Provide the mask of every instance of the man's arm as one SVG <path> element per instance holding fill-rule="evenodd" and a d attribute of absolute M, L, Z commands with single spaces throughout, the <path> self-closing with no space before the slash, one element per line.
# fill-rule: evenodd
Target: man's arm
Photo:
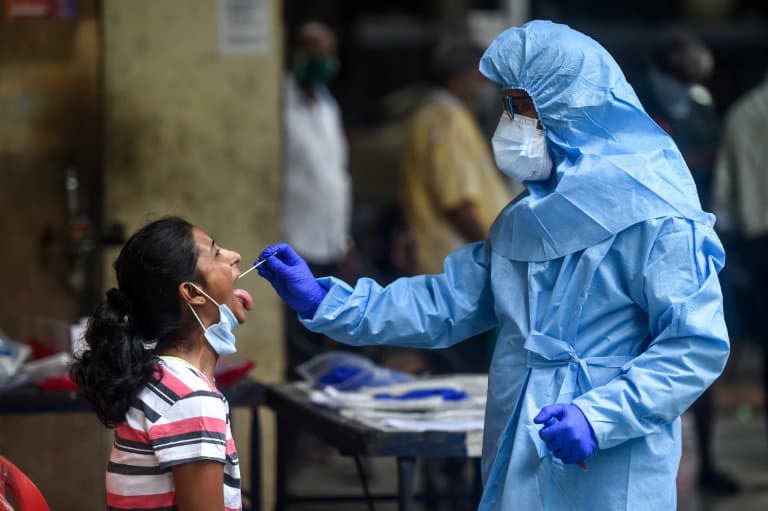
<path fill-rule="evenodd" d="M 384 288 L 371 279 L 361 278 L 353 288 L 340 281 L 322 278 L 319 283 L 328 288 L 328 292 L 312 318 L 302 318 L 303 324 L 313 331 L 322 333 L 340 342 L 352 345 L 386 345 L 434 349 L 448 347 L 497 325 L 490 279 L 490 247 L 487 241 L 462 246 L 447 257 L 444 263 L 444 273 L 439 275 L 425 275 L 399 279 Z"/>
<path fill-rule="evenodd" d="M 465 201 L 446 212 L 446 216 L 455 229 L 458 231 L 467 242 L 473 242 L 480 241 L 486 238 L 487 234 L 481 225 L 477 218 L 475 204 L 469 201 Z"/>

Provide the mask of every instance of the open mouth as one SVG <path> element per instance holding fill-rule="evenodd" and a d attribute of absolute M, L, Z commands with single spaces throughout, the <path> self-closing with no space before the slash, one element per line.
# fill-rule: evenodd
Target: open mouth
<path fill-rule="evenodd" d="M 249 292 L 248 292 L 243 289 L 234 289 L 233 293 L 235 297 L 243 306 L 246 311 L 252 310 L 253 304 L 253 299 Z"/>

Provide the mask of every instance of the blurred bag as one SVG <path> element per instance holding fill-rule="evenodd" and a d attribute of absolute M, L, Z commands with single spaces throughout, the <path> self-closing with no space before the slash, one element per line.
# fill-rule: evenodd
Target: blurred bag
<path fill-rule="evenodd" d="M 13 340 L 0 329 L 0 386 L 4 382 L 12 378 L 17 372 L 22 364 L 27 358 L 31 351 L 30 347 L 25 344 L 20 343 Z"/>
<path fill-rule="evenodd" d="M 345 391 L 355 390 L 365 387 L 377 387 L 412 381 L 413 377 L 405 373 L 382 367 L 375 364 L 366 358 L 352 353 L 341 351 L 331 351 L 316 356 L 296 368 L 299 375 L 306 381 L 315 387 L 323 387 L 328 386 Z"/>

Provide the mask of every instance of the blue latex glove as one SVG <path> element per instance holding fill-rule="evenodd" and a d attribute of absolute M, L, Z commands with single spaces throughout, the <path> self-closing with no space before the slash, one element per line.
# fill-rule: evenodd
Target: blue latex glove
<path fill-rule="evenodd" d="M 332 367 L 326 374 L 321 376 L 316 380 L 316 384 L 320 386 L 333 386 L 342 383 L 359 374 L 363 370 L 362 368 L 345 366 Z"/>
<path fill-rule="evenodd" d="M 544 407 L 534 419 L 534 423 L 546 425 L 538 433 L 555 456 L 567 464 L 579 463 L 591 455 L 597 447 L 597 441 L 591 425 L 578 406 L 571 404 L 552 404 Z"/>
<path fill-rule="evenodd" d="M 399 395 L 396 395 L 388 393 L 379 393 L 374 395 L 374 398 L 379 399 L 413 400 L 418 399 L 423 399 L 431 397 L 442 397 L 444 401 L 458 401 L 466 399 L 468 396 L 466 392 L 457 390 L 450 388 L 433 388 L 429 389 L 420 389 L 409 391 Z"/>
<path fill-rule="evenodd" d="M 259 274 L 264 278 L 269 281 L 280 297 L 293 309 L 305 318 L 313 317 L 319 305 L 327 293 L 326 289 L 320 286 L 307 264 L 290 246 L 284 243 L 280 243 L 268 247 L 260 253 L 259 260 L 266 260 L 258 269 Z"/>

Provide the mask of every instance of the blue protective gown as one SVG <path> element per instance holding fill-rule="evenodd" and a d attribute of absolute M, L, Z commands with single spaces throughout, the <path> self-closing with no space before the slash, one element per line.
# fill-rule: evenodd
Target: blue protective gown
<path fill-rule="evenodd" d="M 537 107 L 556 169 L 548 183 L 527 183 L 528 192 L 501 212 L 487 241 L 468 245 L 446 257 L 443 274 L 399 279 L 384 289 L 370 279 L 360 279 L 354 288 L 330 277 L 320 281 L 329 291 L 313 318 L 302 320 L 308 328 L 352 345 L 381 344 L 426 348 L 443 348 L 497 326 L 500 332 L 490 371 L 483 453 L 484 490 L 480 510 L 670 510 L 676 507 L 675 478 L 681 453 L 680 416 L 721 372 L 730 352 L 717 273 L 724 264 L 724 252 L 712 227 L 714 218 L 701 210 L 690 174 L 672 141 L 649 119 L 612 58 L 593 40 L 564 26 L 545 22 L 535 22 L 503 32 L 484 54 L 480 71 L 503 87 L 527 90 Z M 580 407 L 595 431 L 599 448 L 587 460 L 588 472 L 554 458 L 540 439 L 533 418 L 545 404 L 572 402 Z"/>

